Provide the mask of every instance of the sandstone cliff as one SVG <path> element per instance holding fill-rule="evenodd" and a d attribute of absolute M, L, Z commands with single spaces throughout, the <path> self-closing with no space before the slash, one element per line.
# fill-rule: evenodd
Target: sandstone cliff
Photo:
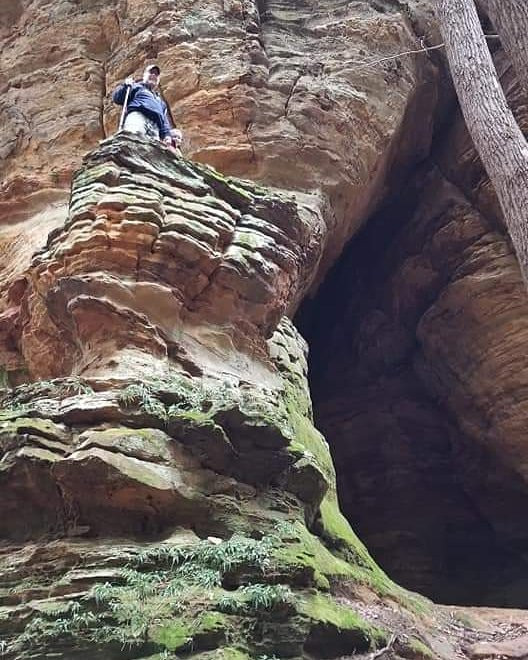
<path fill-rule="evenodd" d="M 440 607 L 396 585 L 375 563 L 338 508 L 333 452 L 344 510 L 394 578 L 444 600 L 522 604 L 523 554 L 522 364 L 524 291 L 491 193 L 459 120 L 453 121 L 452 93 L 439 58 L 424 56 L 384 60 L 385 56 L 416 48 L 420 37 L 435 38 L 429 2 L 256 0 L 183 1 L 18 0 L 0 8 L 2 114 L 0 211 L 1 215 L 0 348 L 3 382 L 0 428 L 1 462 L 0 651 L 7 658 L 330 658 L 375 655 L 378 648 L 397 658 L 457 657 L 478 640 L 501 642 L 527 629 L 524 614 L 475 614 Z M 108 95 L 116 83 L 155 59 L 162 67 L 164 92 L 186 136 L 184 160 L 159 144 L 125 134 L 113 136 L 118 114 Z M 302 300 L 321 292 L 300 314 L 310 340 L 318 418 L 331 447 L 314 426 L 307 380 L 307 345 L 291 321 Z M 366 224 L 366 229 L 327 278 L 346 244 Z M 445 563 L 447 543 L 455 571 Z"/>
<path fill-rule="evenodd" d="M 404 187 L 370 223 L 365 233 L 351 248 L 326 285 L 316 305 L 316 317 L 325 319 L 324 325 L 305 321 L 314 361 L 313 380 L 318 422 L 331 445 L 338 469 L 340 491 L 345 510 L 372 552 L 395 579 L 445 602 L 466 602 L 526 606 L 526 574 L 524 508 L 526 493 L 524 462 L 526 295 L 510 241 L 506 233 L 494 193 L 473 148 L 458 109 L 454 110 L 428 158 Z M 503 84 L 522 126 L 528 127 L 526 111 L 507 62 L 499 51 L 497 61 Z"/>

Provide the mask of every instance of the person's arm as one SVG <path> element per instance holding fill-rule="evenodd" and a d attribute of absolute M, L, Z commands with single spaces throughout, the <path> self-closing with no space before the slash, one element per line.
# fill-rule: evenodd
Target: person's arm
<path fill-rule="evenodd" d="M 170 132 L 171 128 L 168 118 L 168 113 L 167 106 L 164 100 L 162 99 L 163 114 L 162 117 L 163 123 L 160 132 L 160 137 L 164 142 L 171 143 L 172 141 L 170 136 Z"/>
<path fill-rule="evenodd" d="M 126 93 L 127 87 L 130 87 L 131 93 L 137 86 L 133 78 L 129 77 L 121 84 L 116 88 L 112 95 L 112 99 L 116 104 L 123 105 L 126 97 Z"/>

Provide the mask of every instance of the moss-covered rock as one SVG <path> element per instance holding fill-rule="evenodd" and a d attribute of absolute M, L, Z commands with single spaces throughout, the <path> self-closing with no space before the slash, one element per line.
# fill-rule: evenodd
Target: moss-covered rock
<path fill-rule="evenodd" d="M 192 633 L 188 624 L 179 620 L 175 620 L 155 627 L 149 631 L 149 636 L 152 641 L 158 644 L 165 649 L 169 651 L 175 651 L 183 648 L 189 645 L 192 640 Z"/>
<path fill-rule="evenodd" d="M 365 621 L 355 612 L 349 608 L 339 605 L 329 597 L 319 594 L 315 594 L 304 601 L 301 607 L 301 612 L 310 620 L 310 629 L 305 647 L 307 651 L 313 653 L 322 658 L 332 658 L 347 654 L 363 652 L 383 646 L 389 638 L 387 632 Z"/>
<path fill-rule="evenodd" d="M 275 557 L 278 564 L 284 571 L 289 572 L 293 575 L 299 572 L 308 571 L 314 584 L 325 589 L 329 587 L 329 579 L 338 578 L 351 578 L 354 574 L 354 567 L 339 557 L 332 554 L 319 538 L 308 531 L 306 527 L 300 522 L 296 522 L 281 527 L 279 531 L 281 543 L 276 550 Z"/>
<path fill-rule="evenodd" d="M 415 637 L 411 637 L 408 641 L 402 645 L 405 655 L 413 660 L 432 660 L 437 657 L 430 647 L 422 641 Z"/>

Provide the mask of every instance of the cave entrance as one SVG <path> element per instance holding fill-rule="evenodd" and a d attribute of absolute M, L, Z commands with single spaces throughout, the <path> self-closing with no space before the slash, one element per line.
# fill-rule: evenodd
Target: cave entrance
<path fill-rule="evenodd" d="M 431 365 L 423 351 L 423 319 L 471 252 L 467 236 L 461 237 L 453 218 L 457 204 L 445 203 L 442 213 L 421 202 L 429 186 L 423 179 L 369 220 L 364 230 L 353 239 L 313 299 L 305 301 L 294 320 L 310 346 L 310 381 L 316 424 L 328 440 L 336 468 L 341 509 L 380 566 L 399 584 L 446 604 L 528 607 L 528 566 L 524 556 L 528 540 L 524 522 L 527 498 L 522 484 L 461 429 L 460 421 L 441 400 L 434 379 L 445 365 Z M 442 332 L 442 325 L 431 324 L 426 332 Z M 418 212 L 420 204 L 429 211 Z"/>

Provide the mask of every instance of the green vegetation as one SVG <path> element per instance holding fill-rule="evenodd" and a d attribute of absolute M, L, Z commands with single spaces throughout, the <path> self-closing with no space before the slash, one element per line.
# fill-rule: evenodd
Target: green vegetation
<path fill-rule="evenodd" d="M 42 616 L 38 616 L 32 619 L 26 626 L 22 634 L 18 637 L 16 646 L 19 648 L 31 647 L 36 645 L 43 646 L 48 642 L 66 636 L 81 635 L 86 631 L 96 626 L 99 622 L 99 617 L 92 612 L 82 610 L 81 605 L 78 601 L 74 601 L 68 604 L 67 610 L 62 617 L 53 619 L 46 618 Z"/>
<path fill-rule="evenodd" d="M 171 652 L 179 648 L 199 644 L 201 639 L 223 639 L 230 624 L 224 613 L 213 609 L 226 593 L 221 586 L 225 576 L 242 570 L 261 575 L 270 566 L 273 539 L 267 537 L 261 540 L 235 535 L 228 540 L 218 543 L 204 541 L 191 545 L 157 545 L 139 554 L 124 568 L 118 571 L 118 577 L 114 583 L 96 584 L 85 597 L 67 606 L 65 611 L 50 610 L 42 613 L 31 621 L 16 641 L 16 649 L 39 648 L 67 637 L 75 638 L 77 644 L 106 644 L 117 643 L 122 646 L 141 646 L 149 643 Z M 249 611 L 259 608 L 268 609 L 290 598 L 287 587 L 273 587 L 266 585 L 250 585 L 238 590 Z"/>
<path fill-rule="evenodd" d="M 159 564 L 165 565 L 173 569 L 183 570 L 185 566 L 193 565 L 193 571 L 197 567 L 215 571 L 219 574 L 225 574 L 243 566 L 253 566 L 262 571 L 269 567 L 274 539 L 269 536 L 259 540 L 254 539 L 235 534 L 229 540 L 216 544 L 204 540 L 191 546 L 157 546 L 140 554 L 137 559 L 138 565 Z"/>
<path fill-rule="evenodd" d="M 14 649 L 20 651 L 50 648 L 65 643 L 76 647 L 117 645 L 123 648 L 134 647 L 170 652 L 216 648 L 227 642 L 223 658 L 244 659 L 246 644 L 254 651 L 273 651 L 273 647 L 252 647 L 255 622 L 276 621 L 295 630 L 292 638 L 304 638 L 310 626 L 325 625 L 337 630 L 345 627 L 374 645 L 383 637 L 379 631 L 327 598 L 297 594 L 287 583 L 298 584 L 297 574 L 300 570 L 310 576 L 306 586 L 329 587 L 328 577 L 348 576 L 352 568 L 334 556 L 300 523 L 281 523 L 267 535 L 257 540 L 237 533 L 225 541 L 202 541 L 190 544 L 156 544 L 131 558 L 126 567 L 118 570 L 113 581 L 94 585 L 87 595 L 62 609 L 52 608 L 38 613 L 16 640 Z M 224 587 L 226 580 L 237 588 L 227 591 Z"/>
<path fill-rule="evenodd" d="M 146 413 L 166 422 L 180 418 L 191 421 L 203 421 L 211 419 L 214 413 L 225 405 L 234 395 L 234 389 L 232 396 L 230 387 L 226 382 L 220 385 L 210 386 L 204 385 L 202 381 L 180 376 L 162 380 L 156 379 L 146 383 L 132 383 L 118 393 L 118 402 L 126 408 L 137 407 Z"/>
<path fill-rule="evenodd" d="M 287 611 L 294 602 L 294 594 L 288 586 L 284 585 L 253 584 L 241 587 L 233 594 L 226 594 L 218 601 L 217 606 L 220 611 L 230 614 L 237 614 L 241 615 L 250 614 L 257 614 L 263 611 L 279 610 Z"/>
<path fill-rule="evenodd" d="M 424 643 L 420 640 L 412 636 L 409 641 L 409 646 L 411 650 L 413 657 L 420 660 L 431 660 L 436 657 L 433 651 Z"/>
<path fill-rule="evenodd" d="M 6 389 L 4 395 L 0 401 L 0 418 L 14 418 L 28 413 L 30 409 L 30 405 L 34 400 L 42 398 L 63 398 L 74 395 L 90 394 L 94 392 L 91 386 L 78 376 L 74 376 L 66 378 L 60 378 L 49 380 L 42 380 L 20 385 L 12 389 Z"/>
<path fill-rule="evenodd" d="M 341 578 L 354 577 L 354 568 L 350 564 L 335 556 L 324 546 L 319 538 L 311 534 L 301 522 L 295 522 L 286 528 L 283 526 L 279 528 L 278 533 L 283 540 L 281 544 L 277 546 L 275 557 L 279 565 L 283 566 L 285 571 L 292 574 L 309 571 L 315 584 L 320 588 L 329 588 L 329 578 L 343 577 Z"/>
<path fill-rule="evenodd" d="M 330 647 L 335 639 L 337 643 L 341 637 L 345 640 L 356 640 L 357 650 L 366 650 L 380 647 L 386 644 L 388 639 L 387 632 L 367 622 L 350 608 L 341 606 L 329 598 L 320 594 L 316 594 L 306 599 L 301 606 L 301 612 L 312 621 L 312 626 L 318 627 L 324 631 L 328 637 L 327 642 Z"/>
<path fill-rule="evenodd" d="M 385 632 L 363 620 L 356 612 L 337 603 L 328 595 L 332 586 L 359 583 L 408 604 L 412 596 L 394 585 L 373 561 L 340 512 L 335 493 L 335 474 L 327 444 L 311 423 L 310 400 L 303 388 L 301 364 L 281 392 L 207 381 L 175 373 L 164 379 L 132 383 L 115 393 L 123 410 L 152 416 L 145 426 L 165 427 L 169 435 L 193 446 L 200 458 L 224 451 L 229 458 L 256 446 L 268 463 L 277 460 L 277 480 L 268 488 L 258 488 L 247 498 L 243 491 L 215 491 L 210 501 L 216 529 L 248 530 L 223 541 L 217 539 L 189 542 L 187 533 L 183 544 L 153 544 L 131 558 L 126 566 L 110 573 L 110 581 L 94 585 L 85 596 L 56 609 L 38 611 L 9 650 L 32 654 L 64 645 L 78 649 L 106 646 L 132 649 L 131 653 L 160 659 L 178 654 L 199 653 L 199 658 L 278 660 L 274 652 L 290 656 L 298 650 L 323 648 L 326 640 L 344 653 L 375 648 L 386 642 Z M 79 379 L 61 379 L 16 388 L 7 398 L 10 405 L 22 409 L 35 398 L 89 393 L 92 389 Z M 111 434 L 123 435 L 122 447 L 147 449 L 154 456 L 160 442 L 159 456 L 169 456 L 170 446 L 164 434 L 148 429 L 131 430 L 132 435 L 148 434 L 133 442 L 122 428 L 97 430 L 100 446 L 117 446 Z M 302 512 L 315 523 L 309 532 Z M 14 433 L 23 426 L 8 422 Z M 200 520 L 195 531 L 203 534 Z M 416 597 L 416 610 L 423 603 Z M 280 517 L 290 520 L 275 524 Z M 267 473 L 262 482 L 269 486 Z"/>
<path fill-rule="evenodd" d="M 132 383 L 118 394 L 118 402 L 126 408 L 137 407 L 145 413 L 164 421 L 167 421 L 167 411 L 164 405 L 153 393 L 152 386 L 146 385 L 142 383 Z"/>

